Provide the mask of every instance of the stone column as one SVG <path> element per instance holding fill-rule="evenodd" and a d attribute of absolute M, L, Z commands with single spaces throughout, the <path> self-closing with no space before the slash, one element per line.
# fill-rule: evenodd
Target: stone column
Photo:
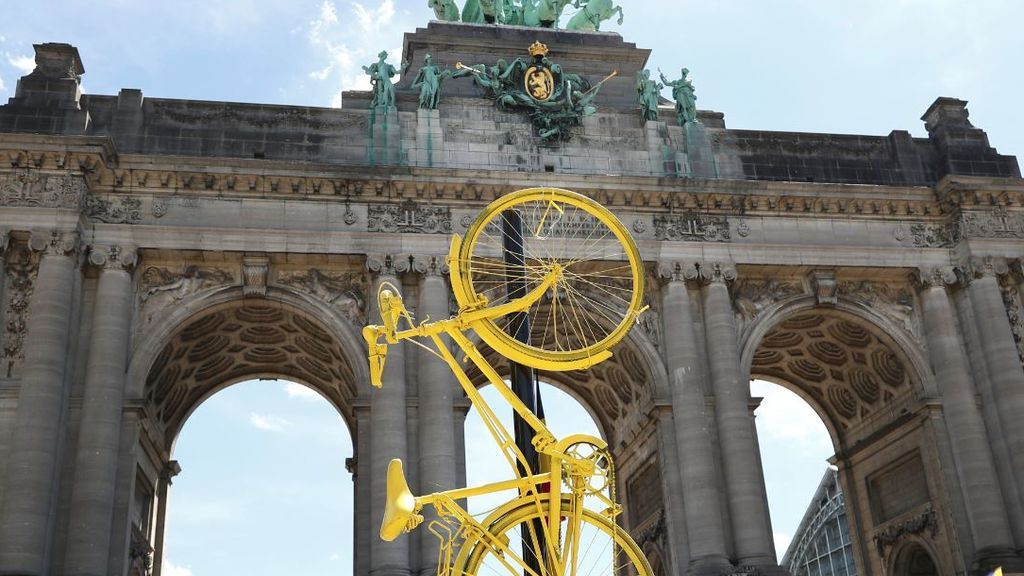
<path fill-rule="evenodd" d="M 407 536 L 402 536 L 392 542 L 385 542 L 377 536 L 383 517 L 386 499 L 386 470 L 391 459 L 397 458 L 407 462 L 407 424 L 405 350 L 408 344 L 389 345 L 385 368 L 382 378 L 382 389 L 370 391 L 370 452 L 359 457 L 370 457 L 371 514 L 370 561 L 370 576 L 409 576 L 409 540 Z M 393 290 L 402 290 L 398 275 L 409 270 L 409 258 L 386 256 L 368 258 L 368 267 L 376 276 L 371 293 L 370 322 L 379 323 L 380 319 L 376 296 L 381 286 L 390 284 Z"/>
<path fill-rule="evenodd" d="M 968 287 L 968 296 L 976 321 L 976 326 L 989 376 L 990 386 L 985 402 L 993 404 L 999 425 L 989 428 L 991 443 L 1002 444 L 1009 455 L 1009 467 L 1015 480 L 1007 489 L 1017 489 L 1016 499 L 1024 499 L 1024 417 L 1024 373 L 1004 304 L 997 276 L 1008 272 L 1008 267 L 1004 261 L 990 258 L 974 262 L 972 267 L 973 278 Z M 1018 534 L 1024 533 L 1024 518 L 1015 518 Z M 1017 541 L 1018 546 L 1024 546 L 1024 541 Z"/>
<path fill-rule="evenodd" d="M 65 575 L 104 576 L 107 572 L 121 424 L 122 403 L 128 359 L 130 321 L 132 306 L 130 271 L 136 260 L 134 248 L 112 247 L 95 247 L 89 255 L 89 263 L 101 267 L 95 302 L 91 338 L 75 464 L 75 475 L 71 498 L 65 566 Z"/>
<path fill-rule="evenodd" d="M 701 270 L 701 274 L 707 282 L 704 293 L 705 329 L 707 342 L 708 360 L 715 398 L 715 409 L 720 449 L 737 563 L 741 565 L 775 567 L 777 563 L 772 547 L 767 506 L 764 498 L 763 479 L 756 464 L 759 457 L 753 420 L 749 408 L 749 378 L 741 372 L 737 328 L 727 283 L 735 279 L 736 271 L 719 264 L 712 264 Z"/>
<path fill-rule="evenodd" d="M 6 474 L 5 496 L 0 513 L 0 574 L 41 575 L 49 572 L 49 547 L 52 533 L 51 518 L 55 504 L 52 500 L 65 402 L 65 369 L 68 362 L 70 323 L 75 276 L 78 268 L 78 233 L 53 233 L 33 234 L 30 243 L 32 249 L 43 252 L 30 305 L 25 346 L 25 362 Z"/>
<path fill-rule="evenodd" d="M 454 400 L 460 386 L 449 366 L 442 360 L 423 348 L 417 348 L 418 367 L 419 421 L 419 476 L 421 493 L 430 493 L 454 488 L 457 484 Z M 422 275 L 419 290 L 418 321 L 446 319 L 450 315 L 449 294 L 445 279 L 448 270 L 443 257 L 418 257 L 414 262 L 414 269 Z M 439 541 L 428 533 L 421 538 L 421 576 L 431 576 L 436 573 Z M 433 507 L 428 507 L 424 512 L 425 524 L 436 518 Z M 444 338 L 445 345 L 451 347 L 448 339 Z M 432 343 L 424 343 L 433 348 Z"/>
<path fill-rule="evenodd" d="M 168 505 L 169 491 L 173 478 L 181 472 L 180 464 L 175 460 L 170 460 L 160 472 L 157 490 L 157 503 L 156 524 L 153 539 L 154 550 L 152 576 L 161 576 L 164 557 L 164 544 Z"/>
<path fill-rule="evenodd" d="M 921 294 L 924 327 L 931 365 L 942 400 L 943 411 L 948 427 L 954 462 L 957 469 L 976 552 L 976 558 L 1012 554 L 1009 526 L 982 417 L 977 402 L 972 379 L 959 335 L 955 312 L 946 289 L 946 283 L 954 282 L 956 277 L 952 270 L 940 268 L 926 271 L 918 276 L 924 289 Z"/>
<path fill-rule="evenodd" d="M 709 421 L 698 359 L 696 336 L 691 315 L 690 298 L 684 275 L 692 279 L 697 278 L 697 270 L 691 266 L 688 273 L 679 263 L 661 267 L 660 274 L 669 280 L 662 290 L 663 329 L 672 405 L 674 431 L 679 463 L 690 555 L 688 572 L 695 574 L 718 573 L 728 567 L 724 529 L 721 516 L 719 484 L 715 467 L 711 436 L 705 424 Z"/>

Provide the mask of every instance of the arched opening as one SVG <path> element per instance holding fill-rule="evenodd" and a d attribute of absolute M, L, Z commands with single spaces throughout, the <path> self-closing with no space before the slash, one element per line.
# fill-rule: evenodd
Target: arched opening
<path fill-rule="evenodd" d="M 352 531 L 353 485 L 345 466 L 353 455 L 353 444 L 340 413 L 314 390 L 292 381 L 245 381 L 217 391 L 191 413 L 175 441 L 171 456 L 181 469 L 169 489 L 162 576 L 242 573 L 255 575 L 293 573 L 325 575 L 350 572 L 353 561 Z"/>
<path fill-rule="evenodd" d="M 144 384 L 138 391 L 140 405 L 135 470 L 124 470 L 126 482 L 130 477 L 127 530 L 131 537 L 130 565 L 145 568 L 151 554 L 155 574 L 162 574 L 166 557 L 173 576 L 176 567 L 187 567 L 187 559 L 169 549 L 175 542 L 167 539 L 168 521 L 175 522 L 174 507 L 183 499 L 186 513 L 176 521 L 187 525 L 190 477 L 199 477 L 204 456 L 187 456 L 191 445 L 203 450 L 221 447 L 215 456 L 227 462 L 239 457 L 234 470 L 221 469 L 219 478 L 237 482 L 230 498 L 237 498 L 244 489 L 270 489 L 253 506 L 269 509 L 281 502 L 294 501 L 295 508 L 303 508 L 302 498 L 318 492 L 317 486 L 361 486 L 355 473 L 356 447 L 354 408 L 357 382 L 366 382 L 363 352 L 355 344 L 354 329 L 345 317 L 292 298 L 291 294 L 271 290 L 266 299 L 237 299 L 226 293 L 217 304 L 201 307 L 140 347 L 132 369 Z M 278 414 L 287 407 L 301 408 L 300 400 L 307 400 L 325 422 L 322 441 L 342 442 L 319 456 L 320 474 L 304 479 L 292 478 L 288 487 L 296 493 L 289 497 L 268 487 L 265 479 L 271 472 L 259 467 L 262 451 L 275 446 L 291 457 L 313 446 L 291 436 L 313 421 L 300 414 L 289 416 Z M 297 563 L 309 566 L 302 573 L 353 572 L 352 565 L 360 559 L 360 547 L 342 543 L 342 534 L 348 533 L 363 504 L 350 498 L 351 504 L 337 522 L 349 529 L 309 535 L 309 544 L 334 536 L 335 549 L 297 560 L 283 570 L 270 570 L 271 561 L 253 566 L 247 573 L 276 573 L 296 571 Z M 237 423 L 251 436 L 234 444 L 227 439 L 229 422 L 207 422 L 218 407 L 236 411 Z M 280 519 L 254 516 L 239 530 L 250 530 L 265 522 L 286 528 L 290 535 L 305 533 L 305 528 L 289 520 L 282 507 Z M 264 396 L 257 394 L 249 400 L 269 406 L 264 410 L 239 408 L 240 404 L 222 399 L 269 387 Z M 251 559 L 264 549 L 281 550 L 279 545 L 260 544 L 260 537 L 232 538 L 232 543 L 241 540 Z M 214 515 L 226 505 L 224 501 L 204 502 L 197 487 L 194 507 Z M 244 571 L 224 553 L 218 552 L 221 563 L 212 573 Z M 329 508 L 330 492 L 323 492 L 325 500 L 316 510 Z M 177 500 L 166 497 L 175 484 Z M 181 479 L 173 478 L 183 468 Z"/>
<path fill-rule="evenodd" d="M 873 540 L 880 527 L 894 520 L 896 512 L 885 516 L 874 514 L 876 499 L 887 498 L 897 484 L 918 490 L 925 482 L 906 483 L 893 474 L 894 461 L 919 462 L 914 442 L 920 442 L 919 422 L 908 418 L 920 387 L 914 366 L 894 337 L 879 326 L 850 311 L 834 308 L 804 308 L 770 315 L 749 331 L 744 354 L 753 381 L 752 396 L 762 398 L 755 418 L 777 552 L 785 567 L 795 574 L 831 574 L 850 576 L 882 562 Z M 851 497 L 846 494 L 852 488 L 862 487 L 864 476 L 881 477 L 882 481 Z M 913 497 L 924 504 L 929 500 L 926 487 Z M 904 426 L 902 443 L 894 443 L 900 425 Z M 917 467 L 909 475 L 921 478 L 925 471 Z"/>
<path fill-rule="evenodd" d="M 893 576 L 938 576 L 939 572 L 934 559 L 925 547 L 918 543 L 912 542 L 903 547 L 896 555 L 892 572 Z"/>

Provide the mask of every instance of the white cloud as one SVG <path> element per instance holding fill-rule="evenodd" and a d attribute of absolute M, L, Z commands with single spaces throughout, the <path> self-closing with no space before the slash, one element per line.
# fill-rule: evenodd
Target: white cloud
<path fill-rule="evenodd" d="M 287 420 L 278 416 L 268 415 L 262 415 L 251 411 L 249 421 L 251 425 L 260 430 L 278 432 L 282 431 L 292 424 Z"/>
<path fill-rule="evenodd" d="M 17 56 L 13 56 L 9 53 L 6 54 L 8 63 L 21 71 L 25 74 L 31 73 L 35 68 L 35 62 L 34 57 L 26 55 Z"/>
<path fill-rule="evenodd" d="M 788 548 L 790 544 L 792 537 L 786 533 L 774 532 L 773 534 L 778 560 L 781 560 Z"/>
<path fill-rule="evenodd" d="M 357 2 L 353 2 L 353 9 L 363 31 L 368 32 L 376 32 L 391 22 L 395 14 L 395 8 L 392 0 L 384 0 L 375 8 L 369 9 Z"/>
<path fill-rule="evenodd" d="M 5 92 L 6 90 L 2 77 L 0 77 L 0 92 Z"/>
<path fill-rule="evenodd" d="M 286 382 L 284 385 L 284 389 L 290 399 L 311 400 L 320 400 L 321 398 L 317 392 L 306 386 L 292 382 Z"/>
<path fill-rule="evenodd" d="M 752 381 L 751 386 L 751 395 L 763 397 L 760 407 L 755 411 L 758 433 L 760 437 L 772 440 L 802 442 L 827 448 L 832 446 L 828 431 L 821 419 L 809 404 L 796 394 L 778 385 L 761 381 Z"/>
<path fill-rule="evenodd" d="M 190 568 L 173 564 L 170 559 L 164 561 L 162 573 L 166 576 L 192 576 L 192 572 Z"/>
<path fill-rule="evenodd" d="M 340 559 L 340 555 L 336 553 L 329 555 L 329 560 L 334 561 L 336 561 Z"/>

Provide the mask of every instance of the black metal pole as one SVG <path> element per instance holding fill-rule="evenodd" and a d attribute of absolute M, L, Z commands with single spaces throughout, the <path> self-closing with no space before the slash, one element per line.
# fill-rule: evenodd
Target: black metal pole
<path fill-rule="evenodd" d="M 506 269 L 509 300 L 525 296 L 526 292 L 522 217 L 516 210 L 506 210 L 502 215 L 504 260 Z M 533 368 L 510 361 L 510 379 L 512 390 L 528 409 L 537 414 L 539 392 Z M 541 522 L 535 520 L 532 529 L 537 538 L 535 550 L 530 533 L 530 527 L 525 525 L 521 527 L 523 543 L 523 556 L 528 568 L 538 574 L 542 574 L 546 544 Z M 516 445 L 524 456 L 530 473 L 535 474 L 539 473 L 539 459 L 533 444 L 534 430 L 517 413 L 513 413 L 514 432 Z M 530 323 L 527 311 L 512 314 L 508 328 L 510 335 L 519 341 L 528 344 L 530 339 Z M 521 475 L 528 472 L 519 467 Z M 528 575 L 528 570 L 524 568 L 524 576 Z"/>

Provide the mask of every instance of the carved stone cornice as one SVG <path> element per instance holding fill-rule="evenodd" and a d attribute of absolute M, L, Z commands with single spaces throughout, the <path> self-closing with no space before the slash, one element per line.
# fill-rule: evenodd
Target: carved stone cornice
<path fill-rule="evenodd" d="M 411 270 L 411 258 L 407 255 L 378 254 L 367 257 L 366 266 L 369 271 L 379 276 L 391 276 L 395 277 Z"/>
<path fill-rule="evenodd" d="M 78 253 L 81 248 L 80 237 L 79 232 L 62 232 L 54 230 L 48 231 L 33 231 L 29 240 L 29 246 L 32 250 L 43 253 L 47 255 L 74 255 Z"/>
<path fill-rule="evenodd" d="M 90 248 L 88 258 L 89 263 L 95 266 L 100 267 L 106 270 L 114 270 L 131 272 L 137 263 L 138 258 L 137 249 L 133 246 L 111 245 L 95 245 Z"/>
<path fill-rule="evenodd" d="M 411 270 L 416 273 L 426 276 L 447 276 L 450 270 L 450 268 L 444 256 L 413 255 L 411 265 Z"/>

